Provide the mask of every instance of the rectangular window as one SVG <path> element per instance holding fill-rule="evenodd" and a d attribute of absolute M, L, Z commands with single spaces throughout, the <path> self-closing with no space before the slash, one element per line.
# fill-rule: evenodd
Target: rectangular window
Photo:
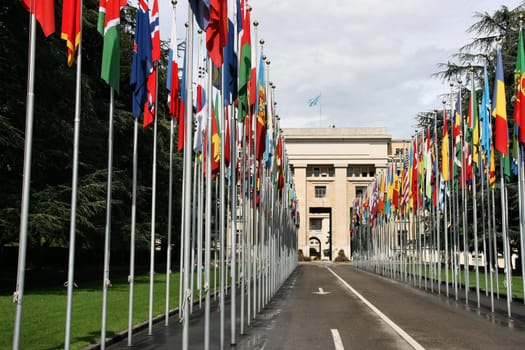
<path fill-rule="evenodd" d="M 321 230 L 322 228 L 322 219 L 320 218 L 310 218 L 310 230 Z"/>
<path fill-rule="evenodd" d="M 320 169 L 318 168 L 314 168 L 314 175 L 315 177 L 319 177 L 320 175 Z"/>
<path fill-rule="evenodd" d="M 315 186 L 315 197 L 318 198 L 324 198 L 326 195 L 326 186 Z"/>
<path fill-rule="evenodd" d="M 355 196 L 358 197 L 362 195 L 366 192 L 367 188 L 366 186 L 356 186 L 355 191 Z"/>

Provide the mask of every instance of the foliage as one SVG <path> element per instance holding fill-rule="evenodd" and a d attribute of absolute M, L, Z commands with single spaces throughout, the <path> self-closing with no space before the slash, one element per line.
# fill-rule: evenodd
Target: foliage
<path fill-rule="evenodd" d="M 57 32 L 46 39 L 37 25 L 36 45 L 34 121 L 28 230 L 30 247 L 41 246 L 67 246 L 69 241 L 71 194 L 76 65 L 67 68 L 65 42 L 59 38 L 61 11 L 56 11 Z M 77 224 L 76 231 L 78 246 L 102 251 L 105 230 L 109 96 L 109 88 L 100 78 L 102 38 L 96 29 L 98 14 L 98 0 L 85 0 L 83 11 L 81 103 Z M 0 6 L 0 39 L 4 48 L 0 54 L 0 74 L 3 78 L 0 92 L 0 245 L 17 245 L 19 232 L 25 132 L 28 23 L 28 13 L 17 0 L 4 0 Z M 123 11 L 121 31 L 121 92 L 115 99 L 111 235 L 113 245 L 129 250 L 132 174 L 133 120 L 131 113 L 131 90 L 129 86 L 135 8 L 128 7 Z M 157 152 L 157 198 L 156 233 L 162 238 L 167 230 L 167 215 L 173 215 L 173 232 L 178 232 L 180 207 L 179 189 L 181 185 L 181 154 L 174 154 L 174 204 L 172 213 L 167 213 L 168 180 L 170 123 L 160 116 L 167 116 L 165 89 L 159 89 Z M 150 240 L 153 128 L 139 131 L 139 147 L 137 205 L 137 243 L 147 245 Z M 159 68 L 159 80 L 165 82 L 166 62 L 162 61 Z M 57 9 L 62 8 L 60 0 L 56 4 Z"/>

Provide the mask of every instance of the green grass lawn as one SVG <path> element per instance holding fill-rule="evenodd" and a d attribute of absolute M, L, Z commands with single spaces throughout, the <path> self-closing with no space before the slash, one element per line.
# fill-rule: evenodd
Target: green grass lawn
<path fill-rule="evenodd" d="M 513 298 L 523 298 L 524 296 L 523 286 L 521 274 L 518 276 L 512 276 L 512 294 Z M 499 289 L 500 296 L 507 296 L 507 289 L 505 283 L 505 275 L 502 271 L 498 273 Z M 471 270 L 469 272 L 469 284 L 470 288 L 476 288 L 476 275 L 475 271 Z M 479 280 L 480 290 L 484 292 L 485 290 L 485 273 L 480 269 L 479 276 Z M 462 287 L 465 285 L 465 270 L 460 270 L 458 276 L 458 281 Z M 427 264 L 426 273 L 422 267 L 422 276 L 430 276 L 430 270 Z M 441 281 L 445 283 L 445 269 L 442 265 L 441 272 Z M 493 277 L 493 288 L 495 294 L 496 292 L 497 285 L 496 282 L 496 275 L 494 272 Z M 448 278 L 449 284 L 452 284 L 452 275 L 453 271 L 449 267 Z M 412 265 L 407 265 L 407 270 L 410 275 L 413 267 Z M 490 276 L 488 275 L 487 291 L 490 291 Z M 419 276 L 419 268 L 416 264 L 415 272 L 416 276 Z M 437 280 L 437 277 L 434 278 Z"/>
<path fill-rule="evenodd" d="M 59 289 L 37 289 L 26 292 L 24 296 L 23 317 L 21 331 L 20 349 L 63 349 L 64 345 L 66 303 L 67 299 L 67 288 Z M 93 283 L 88 285 L 81 285 L 74 290 L 73 301 L 71 335 L 71 349 L 78 349 L 100 341 L 100 335 L 102 308 L 102 283 Z M 128 328 L 129 285 L 126 278 L 112 280 L 112 285 L 108 291 L 107 328 L 106 337 Z M 14 326 L 15 306 L 12 302 L 12 296 L 0 295 L 0 349 L 10 349 L 12 345 L 13 330 Z M 149 287 L 149 275 L 135 277 L 133 323 L 138 324 L 148 319 Z M 166 286 L 166 273 L 156 273 L 154 283 L 154 315 L 164 314 L 165 310 Z M 170 284 L 170 309 L 177 307 L 179 299 L 179 273 L 172 273 Z M 211 289 L 213 289 L 213 269 L 210 278 Z M 197 299 L 199 295 L 196 290 L 193 294 Z"/>

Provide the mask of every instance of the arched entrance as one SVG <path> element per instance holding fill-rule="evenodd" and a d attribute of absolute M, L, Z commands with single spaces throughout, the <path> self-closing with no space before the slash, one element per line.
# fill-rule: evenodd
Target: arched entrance
<path fill-rule="evenodd" d="M 310 237 L 309 240 L 309 255 L 311 258 L 320 260 L 321 258 L 321 251 L 322 253 L 321 245 L 321 241 L 319 238 L 315 237 Z"/>

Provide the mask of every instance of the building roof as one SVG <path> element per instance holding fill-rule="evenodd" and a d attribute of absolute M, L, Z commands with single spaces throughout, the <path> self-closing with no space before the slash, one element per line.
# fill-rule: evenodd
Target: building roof
<path fill-rule="evenodd" d="M 368 140 L 372 139 L 391 140 L 391 135 L 387 132 L 387 128 L 381 127 L 353 127 L 351 128 L 283 128 L 282 132 L 285 140 L 294 140 L 294 141 L 319 139 L 343 140 L 357 140 L 364 139 Z"/>

